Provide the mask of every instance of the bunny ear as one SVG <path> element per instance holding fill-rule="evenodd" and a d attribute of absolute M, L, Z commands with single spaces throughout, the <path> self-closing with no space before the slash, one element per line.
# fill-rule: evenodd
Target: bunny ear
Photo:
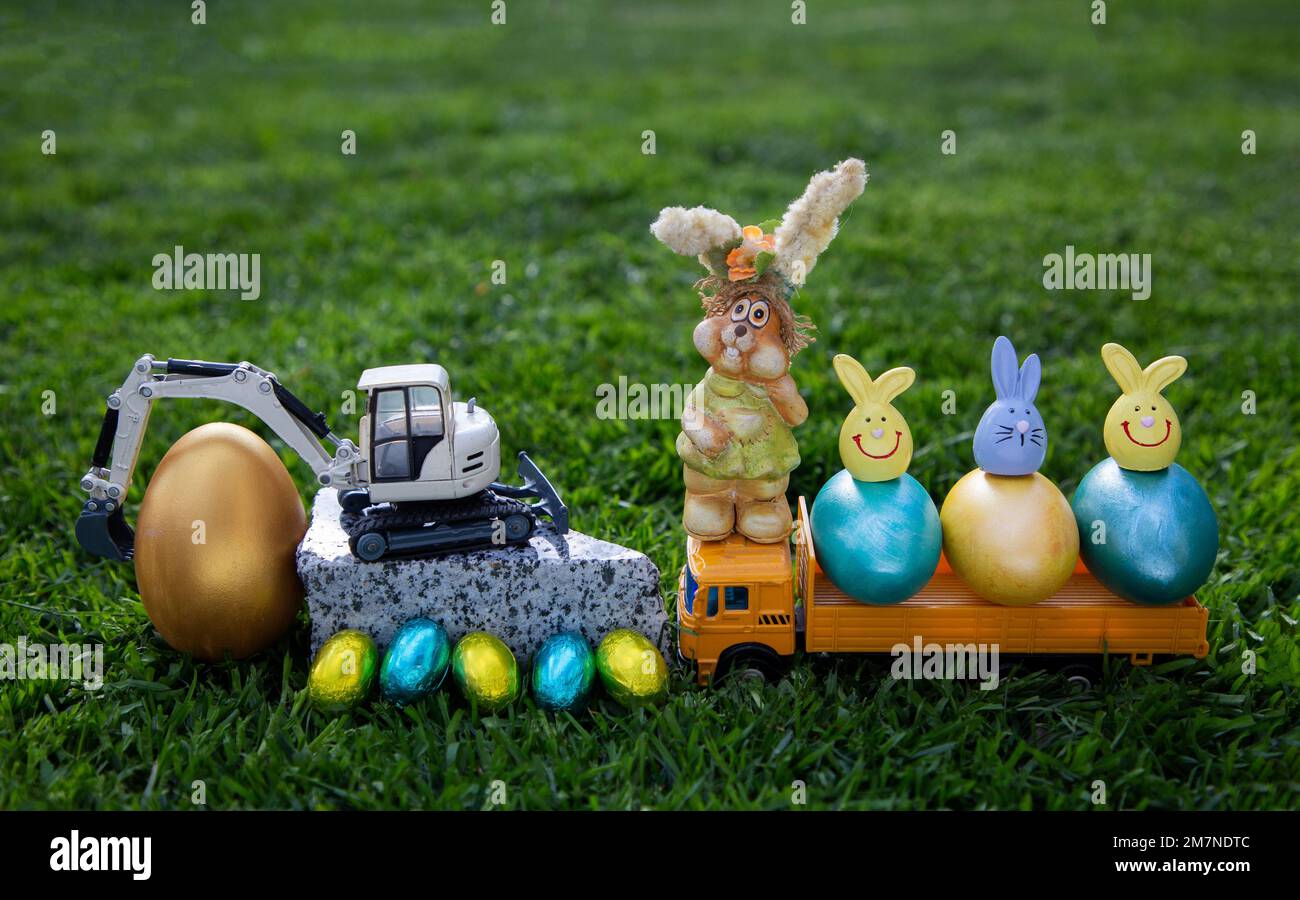
<path fill-rule="evenodd" d="M 715 274 L 719 274 L 710 257 L 721 248 L 738 242 L 741 238 L 741 229 L 737 222 L 729 216 L 707 207 L 698 206 L 688 210 L 682 207 L 670 207 L 662 209 L 658 218 L 650 227 L 651 233 L 664 244 L 678 254 L 699 257 L 702 264 Z"/>
<path fill-rule="evenodd" d="M 1029 354 L 1019 371 L 1017 395 L 1028 402 L 1033 402 L 1038 391 L 1041 379 L 1041 365 L 1037 354 Z"/>
<path fill-rule="evenodd" d="M 997 399 L 1003 399 L 1015 396 L 1019 374 L 1015 349 L 1011 341 L 1006 336 L 999 336 L 994 343 L 991 359 L 991 373 Z"/>
<path fill-rule="evenodd" d="M 1101 357 L 1106 367 L 1123 392 L 1127 394 L 1135 393 L 1141 389 L 1144 377 L 1142 370 L 1136 358 L 1125 348 L 1117 343 L 1109 342 L 1102 346 Z"/>
<path fill-rule="evenodd" d="M 839 163 L 833 170 L 821 172 L 813 176 L 802 196 L 790 205 L 775 232 L 775 259 L 772 266 L 792 284 L 800 285 L 814 266 L 817 258 L 829 245 L 836 233 L 839 215 L 864 191 L 868 177 L 865 164 L 861 159 L 849 158 Z"/>
<path fill-rule="evenodd" d="M 864 405 L 869 402 L 874 388 L 873 383 L 867 371 L 857 360 L 846 354 L 837 354 L 833 359 L 833 366 L 841 383 L 858 406 Z"/>
<path fill-rule="evenodd" d="M 885 404 L 890 402 L 910 387 L 915 382 L 915 371 L 909 367 L 897 367 L 887 371 L 879 376 L 874 383 L 877 399 Z"/>
<path fill-rule="evenodd" d="M 1166 356 L 1151 363 L 1142 373 L 1144 387 L 1155 392 L 1159 392 L 1181 376 L 1187 369 L 1187 360 L 1180 356 Z"/>

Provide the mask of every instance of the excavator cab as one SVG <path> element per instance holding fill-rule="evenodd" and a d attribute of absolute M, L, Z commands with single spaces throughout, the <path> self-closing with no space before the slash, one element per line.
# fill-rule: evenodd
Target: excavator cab
<path fill-rule="evenodd" d="M 370 394 L 366 425 L 369 430 L 371 482 L 425 480 L 445 480 L 451 477 L 450 458 L 446 452 L 433 452 L 446 443 L 445 415 L 443 409 L 442 392 L 437 385 L 422 384 L 376 389 Z"/>

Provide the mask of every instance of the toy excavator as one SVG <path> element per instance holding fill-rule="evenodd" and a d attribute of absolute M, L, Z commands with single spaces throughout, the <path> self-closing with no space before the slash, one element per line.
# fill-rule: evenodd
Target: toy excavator
<path fill-rule="evenodd" d="M 435 364 L 389 366 L 364 370 L 356 387 L 367 396 L 367 412 L 360 421 L 360 446 L 331 432 L 323 413 L 312 411 L 269 372 L 251 364 L 172 359 L 162 362 L 147 354 L 138 359 L 122 386 L 111 394 L 90 468 L 80 485 L 89 495 L 76 524 L 77 541 L 90 553 L 125 561 L 133 557 L 134 533 L 123 517 L 123 507 L 153 402 L 162 397 L 214 398 L 234 403 L 255 414 L 312 467 L 321 486 L 339 489 L 340 519 L 354 555 L 365 561 L 525 543 L 535 530 L 539 511 L 550 517 L 558 534 L 568 531 L 567 510 L 556 491 L 525 453 L 519 453 L 520 487 L 499 483 L 500 439 L 495 420 L 474 401 L 452 402 L 447 370 Z M 539 499 L 535 505 L 521 501 L 527 496 Z M 334 445 L 332 456 L 320 441 Z"/>

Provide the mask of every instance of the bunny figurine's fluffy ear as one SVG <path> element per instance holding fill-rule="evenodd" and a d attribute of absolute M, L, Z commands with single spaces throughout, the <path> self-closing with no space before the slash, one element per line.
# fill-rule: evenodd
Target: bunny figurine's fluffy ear
<path fill-rule="evenodd" d="M 1019 372 L 1017 396 L 1028 402 L 1033 402 L 1039 389 L 1041 378 L 1041 364 L 1037 354 L 1031 354 L 1020 368 Z"/>
<path fill-rule="evenodd" d="M 1140 391 L 1144 377 L 1141 366 L 1131 352 L 1119 344 L 1111 342 L 1102 346 L 1101 355 L 1103 362 L 1123 393 L 1131 394 Z"/>
<path fill-rule="evenodd" d="M 879 376 L 874 383 L 877 399 L 882 403 L 888 403 L 908 389 L 915 382 L 915 371 L 909 367 L 897 367 L 887 371 Z"/>
<path fill-rule="evenodd" d="M 1187 369 L 1187 360 L 1180 356 L 1167 356 L 1152 362 L 1143 372 L 1144 385 L 1148 390 L 1159 392 L 1181 376 Z"/>
<path fill-rule="evenodd" d="M 814 266 L 817 258 L 827 247 L 835 236 L 839 215 L 864 191 L 868 177 L 865 164 L 861 159 L 849 158 L 838 164 L 833 170 L 820 172 L 811 179 L 802 196 L 790 205 L 775 233 L 775 257 L 772 266 L 792 284 L 801 285 Z"/>
<path fill-rule="evenodd" d="M 699 206 L 693 208 L 673 207 L 664 208 L 650 229 L 655 237 L 678 254 L 698 257 L 701 263 L 714 274 L 725 274 L 724 256 L 716 252 L 741 240 L 741 228 L 733 218 L 710 208 Z"/>
<path fill-rule="evenodd" d="M 1013 344 L 1006 336 L 999 336 L 993 346 L 991 358 L 991 373 L 997 399 L 1004 399 L 1016 396 L 1019 377 L 1018 362 Z"/>
<path fill-rule="evenodd" d="M 841 383 L 857 405 L 862 406 L 869 402 L 873 388 L 872 380 L 863 366 L 854 358 L 846 354 L 837 354 L 833 359 L 833 366 Z"/>

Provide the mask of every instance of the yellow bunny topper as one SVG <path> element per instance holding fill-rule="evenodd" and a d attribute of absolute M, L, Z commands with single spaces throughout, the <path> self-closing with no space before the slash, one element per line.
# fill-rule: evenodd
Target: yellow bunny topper
<path fill-rule="evenodd" d="M 856 404 L 841 428 L 839 450 L 844 466 L 855 480 L 867 482 L 881 482 L 897 478 L 906 472 L 913 453 L 913 442 L 910 430 L 902 415 L 891 405 L 891 401 L 911 386 L 915 379 L 915 371 L 907 367 L 900 367 L 889 370 L 874 380 L 857 360 L 845 354 L 837 354 L 832 361 L 841 382 Z"/>
<path fill-rule="evenodd" d="M 1103 362 L 1123 392 L 1107 414 L 1103 431 L 1106 449 L 1120 467 L 1137 471 L 1157 471 L 1170 467 L 1181 445 L 1181 428 L 1177 413 L 1160 392 L 1185 372 L 1188 362 L 1181 356 L 1168 356 L 1157 360 L 1143 369 L 1132 353 L 1118 343 L 1106 343 L 1101 350 Z"/>

